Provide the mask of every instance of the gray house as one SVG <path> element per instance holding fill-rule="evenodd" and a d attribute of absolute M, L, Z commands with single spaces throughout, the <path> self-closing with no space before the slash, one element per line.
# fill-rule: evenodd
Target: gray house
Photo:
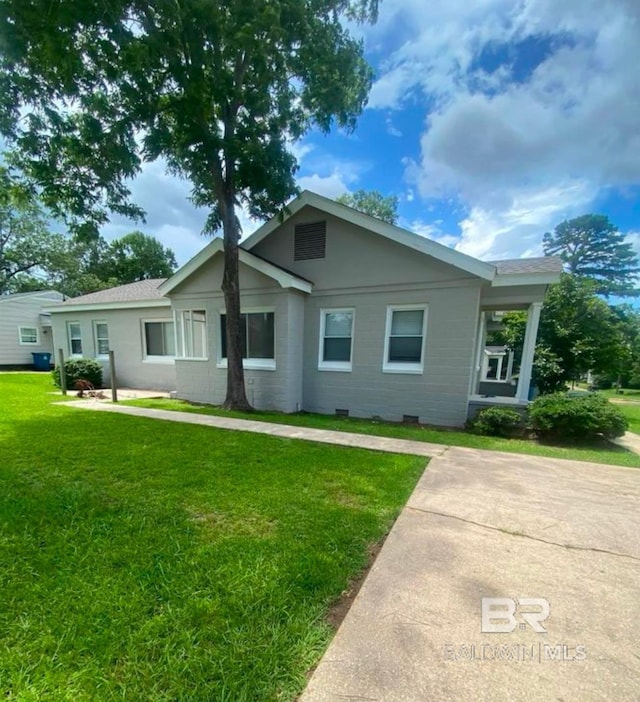
<path fill-rule="evenodd" d="M 50 315 L 44 311 L 50 305 L 61 301 L 64 297 L 58 291 L 40 291 L 36 292 L 19 293 L 0 296 L 0 367 L 33 367 L 32 353 L 53 353 L 53 347 Z"/>
<path fill-rule="evenodd" d="M 307 191 L 291 203 L 284 218 L 274 218 L 243 242 L 239 257 L 247 396 L 255 407 L 291 412 L 300 410 L 399 420 L 408 418 L 434 424 L 457 426 L 480 407 L 491 404 L 526 405 L 529 394 L 534 347 L 541 305 L 548 285 L 558 281 L 562 265 L 556 257 L 485 263 Z M 143 294 L 127 286 L 102 293 L 111 301 L 79 298 L 52 310 L 56 346 L 88 355 L 100 355 L 96 325 L 102 323 L 103 345 L 115 349 L 121 383 L 136 387 L 173 387 L 178 398 L 215 404 L 223 402 L 226 390 L 225 308 L 222 292 L 223 246 L 216 238 L 172 277 L 152 290 L 150 280 Z M 487 330 L 507 310 L 525 310 L 528 314 L 526 339 L 520 360 L 506 359 L 508 374 L 485 360 Z M 77 334 L 83 339 L 81 348 L 74 339 Z"/>

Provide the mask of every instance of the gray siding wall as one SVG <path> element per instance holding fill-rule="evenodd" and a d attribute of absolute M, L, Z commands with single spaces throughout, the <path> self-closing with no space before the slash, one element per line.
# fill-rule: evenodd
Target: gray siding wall
<path fill-rule="evenodd" d="M 245 383 L 248 400 L 258 409 L 294 412 L 302 408 L 302 345 L 304 322 L 304 296 L 300 293 L 283 289 L 269 278 L 241 265 L 240 273 L 242 310 L 274 311 L 275 335 L 275 370 L 245 368 Z M 176 393 L 179 398 L 202 403 L 221 404 L 226 397 L 227 369 L 221 365 L 220 350 L 220 315 L 224 310 L 224 302 L 220 287 L 222 276 L 222 257 L 217 257 L 205 265 L 171 295 L 172 308 L 176 311 L 187 309 L 205 309 L 207 317 L 207 332 L 208 360 L 176 360 Z"/>
<path fill-rule="evenodd" d="M 331 414 L 337 409 L 349 409 L 350 415 L 364 417 L 379 416 L 385 419 L 397 421 L 404 415 L 418 416 L 421 422 L 449 426 L 459 426 L 466 420 L 469 387 L 471 376 L 475 331 L 480 290 L 479 285 L 424 288 L 420 290 L 389 290 L 357 294 L 313 295 L 307 300 L 305 314 L 304 390 L 303 410 Z M 384 373 L 382 369 L 385 337 L 387 305 L 425 304 L 428 308 L 423 374 Z M 352 372 L 318 371 L 320 309 L 334 307 L 353 307 L 355 311 Z"/>
<path fill-rule="evenodd" d="M 45 292 L 37 296 L 27 295 L 9 296 L 0 300 L 0 365 L 33 365 L 32 352 L 40 352 L 51 353 L 53 349 L 51 327 L 42 323 L 41 313 L 50 305 L 55 304 L 63 299 L 61 294 L 53 292 Z M 27 327 L 35 327 L 38 331 L 38 345 L 20 345 L 19 330 L 20 326 Z"/>
<path fill-rule="evenodd" d="M 69 358 L 70 352 L 67 331 L 67 322 L 79 322 L 81 326 L 83 357 L 96 359 L 102 364 L 105 386 L 110 384 L 108 360 L 98 357 L 94 333 L 94 322 L 106 322 L 108 326 L 110 348 L 114 351 L 118 386 L 134 388 L 171 391 L 175 389 L 175 369 L 173 359 L 162 362 L 144 360 L 143 320 L 157 320 L 172 319 L 171 307 L 158 307 L 112 310 L 89 310 L 81 312 L 55 312 L 51 315 L 52 319 L 56 361 L 59 347 L 63 349 L 65 358 Z"/>
<path fill-rule="evenodd" d="M 314 283 L 314 291 L 350 288 L 377 289 L 412 283 L 436 283 L 467 282 L 475 279 L 470 274 L 364 229 L 307 206 L 250 250 L 252 252 Z M 308 223 L 326 220 L 326 258 L 294 262 L 294 232 L 296 224 Z"/>

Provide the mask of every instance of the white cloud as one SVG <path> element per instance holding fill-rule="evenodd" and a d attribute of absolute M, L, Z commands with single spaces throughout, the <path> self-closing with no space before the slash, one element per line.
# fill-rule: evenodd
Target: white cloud
<path fill-rule="evenodd" d="M 316 174 L 300 177 L 297 182 L 299 187 L 304 190 L 306 189 L 333 199 L 348 191 L 348 185 L 343 175 L 334 171 L 331 175 L 323 176 Z"/>
<path fill-rule="evenodd" d="M 463 236 L 458 248 L 472 254 L 489 256 L 514 255 L 538 249 L 542 233 L 562 218 L 586 211 L 602 188 L 640 184 L 640 82 L 636 76 L 640 58 L 640 3 L 630 0 L 521 0 L 484 0 L 470 4 L 467 0 L 388 0 L 382 5 L 380 24 L 368 34 L 369 45 L 395 41 L 395 49 L 382 64 L 381 74 L 372 91 L 370 107 L 396 110 L 415 103 L 426 105 L 420 157 L 406 166 L 406 179 L 428 203 L 431 198 L 459 200 L 469 212 L 460 224 Z M 539 54 L 532 71 L 518 73 L 506 58 L 525 40 L 538 47 Z M 481 68 L 478 61 L 486 50 L 502 50 L 503 62 L 493 73 Z"/>

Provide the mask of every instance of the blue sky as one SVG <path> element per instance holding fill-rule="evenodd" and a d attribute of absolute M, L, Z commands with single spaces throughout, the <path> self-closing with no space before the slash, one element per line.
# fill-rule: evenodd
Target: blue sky
<path fill-rule="evenodd" d="M 399 196 L 400 225 L 485 260 L 541 254 L 542 235 L 562 220 L 589 212 L 605 213 L 640 248 L 640 2 L 630 0 L 383 0 L 377 25 L 354 30 L 364 39 L 368 58 L 377 73 L 368 104 L 354 133 L 310 134 L 292 148 L 300 162 L 299 185 L 330 197 L 362 188 Z M 149 213 L 143 230 L 154 235 L 175 251 L 181 265 L 207 242 L 199 233 L 205 217 L 188 203 L 189 186 L 164 173 L 161 163 L 147 165 L 133 187 L 134 197 Z M 109 239 L 134 229 L 131 222 L 115 220 L 103 230 Z M 259 225 L 241 214 L 246 235 Z"/>

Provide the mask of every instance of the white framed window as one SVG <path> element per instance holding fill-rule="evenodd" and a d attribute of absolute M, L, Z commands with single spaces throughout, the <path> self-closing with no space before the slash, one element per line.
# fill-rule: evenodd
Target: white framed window
<path fill-rule="evenodd" d="M 481 377 L 483 381 L 505 383 L 510 382 L 512 378 L 513 368 L 513 352 L 507 349 L 490 348 L 485 348 L 484 352 Z"/>
<path fill-rule="evenodd" d="M 39 332 L 37 327 L 20 326 L 18 330 L 19 338 L 19 345 L 39 345 Z"/>
<path fill-rule="evenodd" d="M 344 308 L 342 309 L 322 309 L 320 319 L 320 333 L 318 369 L 348 372 L 352 371 L 353 335 L 355 312 L 354 308 Z"/>
<path fill-rule="evenodd" d="M 177 310 L 175 314 L 176 344 L 176 357 L 184 359 L 207 360 L 207 337 L 206 314 L 205 310 Z"/>
<path fill-rule="evenodd" d="M 243 358 L 243 366 L 248 369 L 269 370 L 275 370 L 275 314 L 273 310 L 264 310 L 248 310 L 240 314 L 241 328 L 241 343 Z M 219 367 L 227 367 L 226 313 L 221 311 L 219 329 Z"/>
<path fill-rule="evenodd" d="M 110 348 L 109 343 L 108 323 L 101 321 L 93 321 L 94 336 L 94 340 L 96 356 L 103 358 L 108 357 Z"/>
<path fill-rule="evenodd" d="M 394 373 L 423 373 L 427 317 L 427 307 L 423 305 L 407 305 L 405 306 L 388 306 L 387 310 L 383 366 L 383 372 Z"/>
<path fill-rule="evenodd" d="M 144 360 L 150 362 L 173 362 L 175 355 L 175 334 L 174 321 L 170 319 L 164 319 L 160 320 L 142 320 L 143 330 Z"/>
<path fill-rule="evenodd" d="M 69 356 L 81 357 L 83 352 L 82 341 L 81 326 L 79 322 L 67 322 L 67 332 L 69 348 Z"/>

